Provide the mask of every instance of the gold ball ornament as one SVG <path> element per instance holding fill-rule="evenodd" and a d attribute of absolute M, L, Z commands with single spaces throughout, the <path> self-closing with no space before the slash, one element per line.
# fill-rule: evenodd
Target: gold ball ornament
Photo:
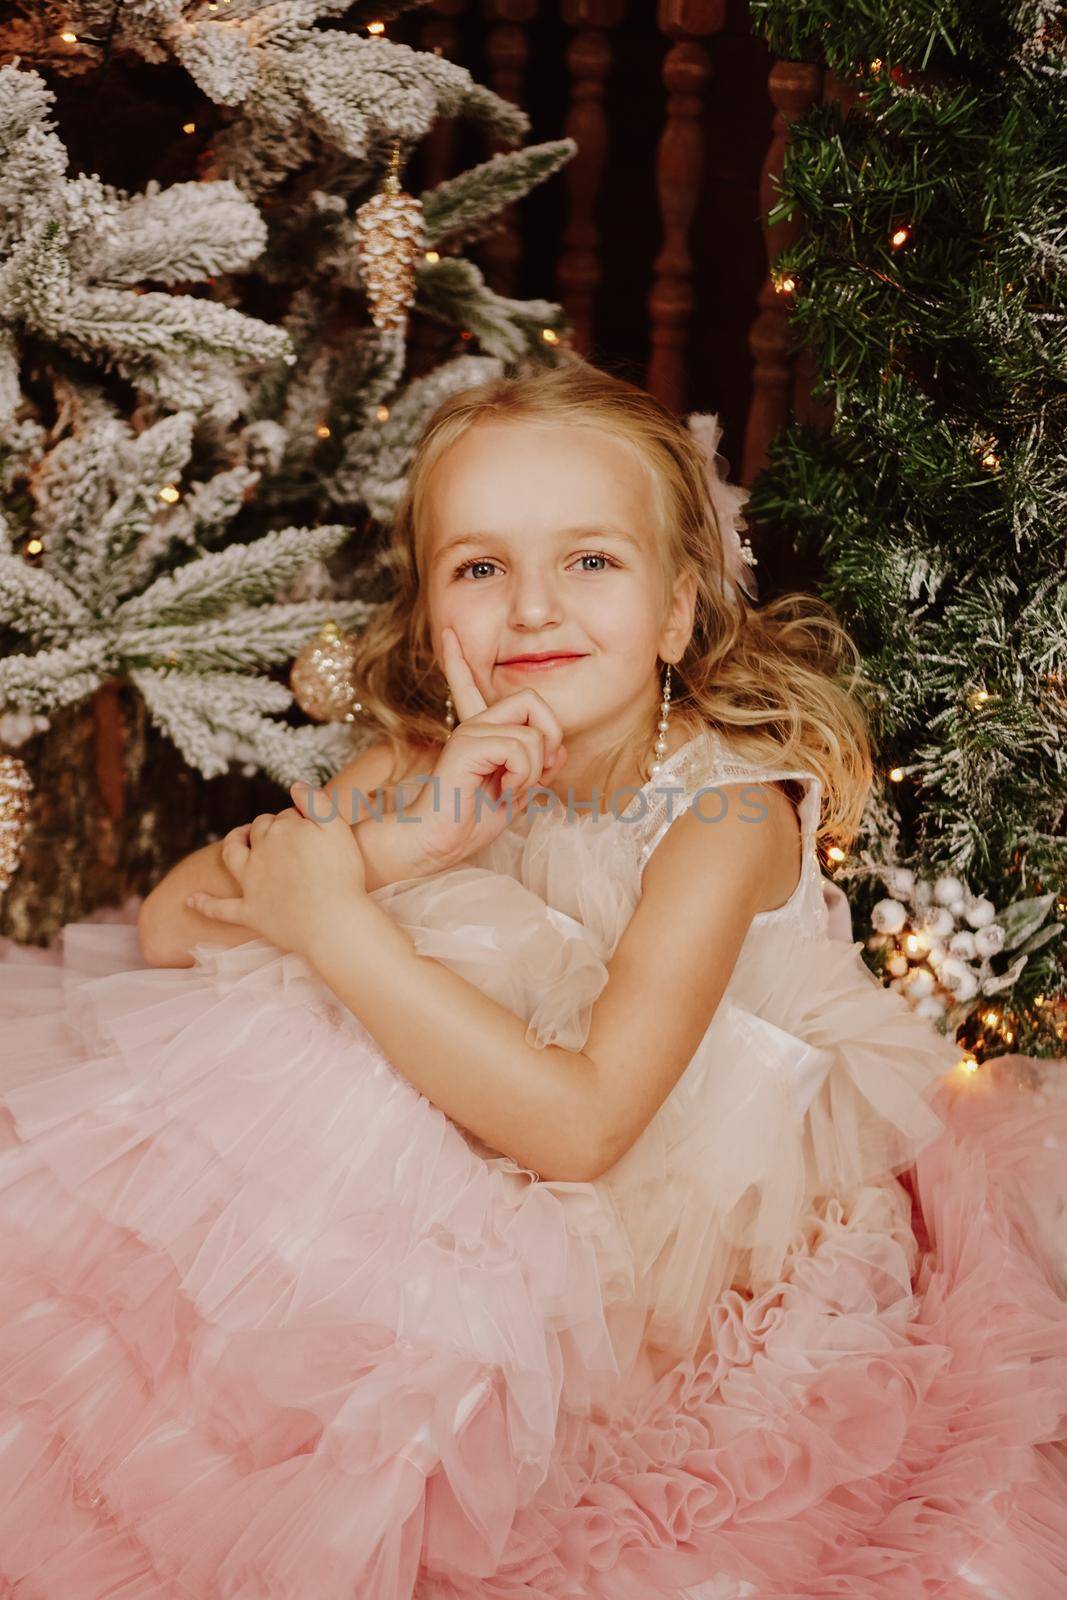
<path fill-rule="evenodd" d="M 343 634 L 332 619 L 326 619 L 318 633 L 303 648 L 294 660 L 290 673 L 290 687 L 298 704 L 305 713 L 319 722 L 354 722 L 362 707 L 357 699 L 354 675 L 355 641 Z"/>
<path fill-rule="evenodd" d="M 379 330 L 404 329 L 408 311 L 414 300 L 415 264 L 424 246 L 423 212 L 420 201 L 403 191 L 398 180 L 399 147 L 394 144 L 389 170 L 379 191 L 356 210 L 355 229 L 359 247 L 359 267 L 374 324 Z"/>
<path fill-rule="evenodd" d="M 29 797 L 34 787 L 25 763 L 11 754 L 0 752 L 0 894 L 6 891 L 21 859 L 26 822 L 29 810 Z"/>

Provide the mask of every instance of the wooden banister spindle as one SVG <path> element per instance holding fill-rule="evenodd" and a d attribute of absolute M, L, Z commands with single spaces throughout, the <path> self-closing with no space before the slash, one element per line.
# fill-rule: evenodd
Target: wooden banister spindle
<path fill-rule="evenodd" d="M 419 49 L 456 61 L 461 49 L 461 37 L 457 20 L 467 8 L 467 0 L 433 0 L 431 13 L 420 32 Z M 435 121 L 420 146 L 422 161 L 422 187 L 428 189 L 436 186 L 454 171 L 456 119 L 439 117 Z"/>
<path fill-rule="evenodd" d="M 658 19 L 660 28 L 674 41 L 664 60 L 662 74 L 667 96 L 665 124 L 657 153 L 657 188 L 664 240 L 654 263 L 654 281 L 648 300 L 651 329 L 651 350 L 646 386 L 667 406 L 679 414 L 688 405 L 686 357 L 694 302 L 693 266 L 688 237 L 699 199 L 704 161 L 703 103 L 712 73 L 709 51 L 700 41 L 721 30 L 725 19 L 725 0 L 659 0 Z"/>
<path fill-rule="evenodd" d="M 753 358 L 753 392 L 747 421 L 740 481 L 748 487 L 767 462 L 770 442 L 786 421 L 789 412 L 790 388 L 794 364 L 790 349 L 789 314 L 793 293 L 777 285 L 769 263 L 798 236 L 800 222 L 797 216 L 770 226 L 767 216 L 779 197 L 777 182 L 782 173 L 791 126 L 820 95 L 823 69 L 818 65 L 793 62 L 775 62 L 769 75 L 768 90 L 775 109 L 771 143 L 761 171 L 760 206 L 769 271 L 757 299 L 758 312 L 748 336 Z"/>
<path fill-rule="evenodd" d="M 457 122 L 455 118 L 438 117 L 418 147 L 416 164 L 413 152 L 413 165 L 418 174 L 418 189 L 431 190 L 456 171 Z M 449 60 L 456 60 L 462 52 L 462 37 L 459 22 L 467 8 L 468 0 L 434 0 L 430 12 L 418 35 L 418 48 L 441 56 Z M 409 370 L 414 374 L 422 374 L 444 359 L 452 340 L 448 329 L 429 318 L 416 316 L 410 321 L 408 338 Z M 409 183 L 405 183 L 412 192 L 419 192 Z M 447 242 L 435 248 L 449 248 Z"/>
<path fill-rule="evenodd" d="M 609 151 L 610 132 L 604 98 L 614 55 L 608 30 L 617 26 L 625 14 L 625 0 L 563 0 L 561 11 L 564 23 L 577 30 L 566 51 L 570 78 L 570 103 L 563 131 L 578 144 L 578 152 L 565 169 L 564 177 L 567 188 L 567 215 L 557 276 L 561 299 L 573 329 L 570 342 L 582 355 L 591 356 L 594 342 L 593 323 L 596 293 L 602 277 L 598 204 Z"/>
<path fill-rule="evenodd" d="M 526 27 L 537 16 L 538 0 L 483 0 L 483 15 L 491 24 L 486 44 L 489 85 L 495 93 L 517 105 L 525 106 L 526 82 L 530 52 L 530 37 Z M 479 240 L 479 255 L 484 266 L 487 280 L 497 292 L 507 295 L 516 294 L 522 245 L 517 207 L 509 204 L 496 216 L 492 233 Z M 513 148 L 490 136 L 487 142 L 490 152 Z"/>

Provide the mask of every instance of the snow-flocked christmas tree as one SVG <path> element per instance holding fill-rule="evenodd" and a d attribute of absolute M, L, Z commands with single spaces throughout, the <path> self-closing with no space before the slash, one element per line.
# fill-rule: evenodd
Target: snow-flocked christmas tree
<path fill-rule="evenodd" d="M 297 775 L 324 782 L 361 743 L 357 701 L 325 723 L 307 720 L 286 668 L 327 636 L 364 625 L 386 580 L 368 530 L 389 518 L 422 424 L 444 396 L 504 369 L 549 359 L 568 331 L 559 305 L 498 296 L 460 249 L 489 230 L 497 213 L 549 177 L 576 152 L 572 140 L 506 150 L 413 196 L 402 190 L 405 161 L 440 118 L 474 121 L 499 145 L 518 146 L 529 119 L 444 57 L 390 41 L 383 23 L 405 6 L 362 7 L 347 0 L 222 0 L 215 6 L 172 0 L 141 6 L 71 2 L 22 5 L 0 32 L 0 726 L 0 788 L 6 777 L 9 823 L 26 804 L 25 770 L 67 792 L 32 795 L 22 865 L 1 905 L 4 931 L 41 939 L 118 889 L 138 893 L 196 838 L 189 806 L 145 794 L 143 765 L 135 821 L 126 823 L 122 794 L 131 752 L 172 744 L 192 777 L 244 776 L 286 787 Z M 143 81 L 147 68 L 163 74 L 174 106 L 175 179 L 129 191 L 79 166 L 56 126 L 56 105 L 66 81 L 91 80 L 98 94 Z M 102 813 L 84 761 L 60 784 L 46 748 L 53 731 L 69 768 L 76 743 L 69 714 L 91 715 L 93 759 L 113 802 Z M 108 883 L 79 876 L 77 837 L 114 875 Z M 420 362 L 411 362 L 414 319 L 422 319 Z"/>

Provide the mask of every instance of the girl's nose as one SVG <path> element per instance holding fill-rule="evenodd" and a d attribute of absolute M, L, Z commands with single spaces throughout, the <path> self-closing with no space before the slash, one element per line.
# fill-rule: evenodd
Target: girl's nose
<path fill-rule="evenodd" d="M 541 575 L 516 576 L 513 586 L 509 618 L 511 625 L 520 628 L 538 628 L 556 623 L 561 620 L 562 606 L 558 592 L 551 579 Z"/>

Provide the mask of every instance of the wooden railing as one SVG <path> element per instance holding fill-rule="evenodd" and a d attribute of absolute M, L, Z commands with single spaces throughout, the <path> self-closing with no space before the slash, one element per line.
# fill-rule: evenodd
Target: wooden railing
<path fill-rule="evenodd" d="M 673 410 L 718 410 L 725 427 L 724 447 L 736 476 L 749 485 L 766 460 L 767 445 L 791 413 L 804 413 L 811 384 L 805 363 L 791 349 L 788 287 L 769 265 L 792 235 L 790 224 L 767 225 L 792 123 L 824 91 L 821 68 L 773 59 L 752 32 L 744 0 L 483 0 L 434 0 L 433 6 L 388 25 L 392 36 L 455 60 L 531 116 L 530 143 L 570 135 L 579 153 L 552 182 L 503 213 L 491 236 L 468 248 L 494 289 L 504 294 L 554 296 L 567 310 L 574 348 L 639 380 Z M 470 128 L 439 122 L 421 149 L 418 182 L 424 186 L 492 152 L 470 148 Z"/>

